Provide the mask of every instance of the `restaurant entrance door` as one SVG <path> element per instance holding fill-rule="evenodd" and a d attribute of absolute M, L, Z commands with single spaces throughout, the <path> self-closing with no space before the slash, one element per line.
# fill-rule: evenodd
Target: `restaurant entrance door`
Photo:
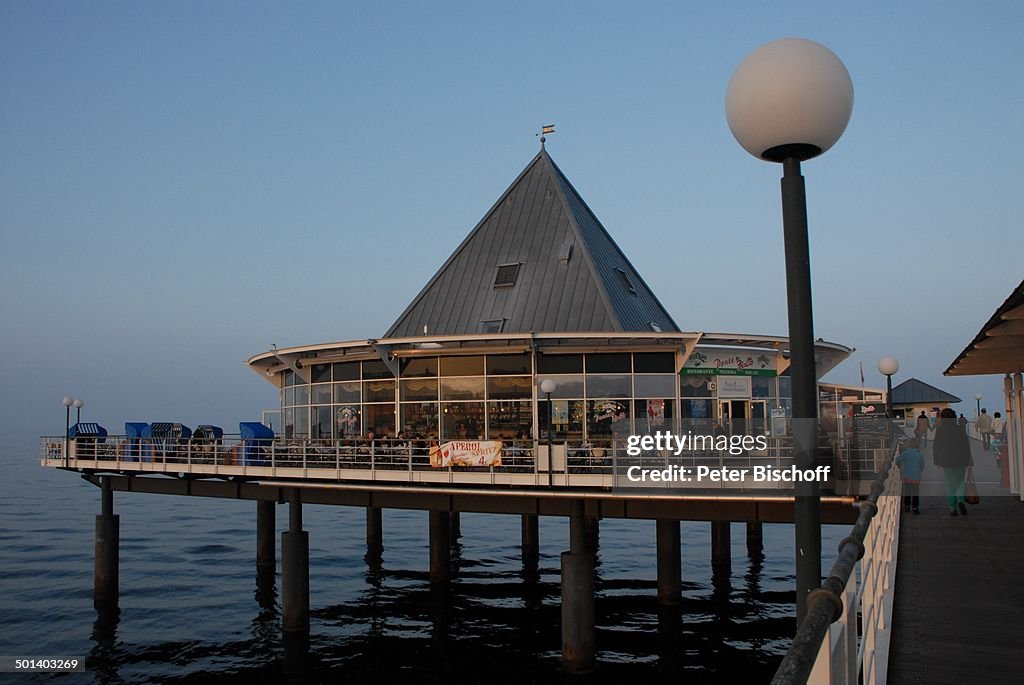
<path fill-rule="evenodd" d="M 732 435 L 747 434 L 755 436 L 765 434 L 767 430 L 767 403 L 763 400 L 721 400 L 720 405 L 720 420 L 723 427 Z"/>

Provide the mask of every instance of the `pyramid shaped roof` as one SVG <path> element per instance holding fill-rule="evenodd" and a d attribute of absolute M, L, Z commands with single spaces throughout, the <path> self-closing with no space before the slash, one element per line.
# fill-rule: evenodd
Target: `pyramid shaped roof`
<path fill-rule="evenodd" d="M 386 338 L 506 332 L 680 332 L 676 324 L 582 198 L 543 148 L 533 159 L 388 330 Z"/>
<path fill-rule="evenodd" d="M 911 378 L 892 388 L 892 404 L 954 403 L 961 402 L 960 398 L 928 384 L 915 378 Z"/>

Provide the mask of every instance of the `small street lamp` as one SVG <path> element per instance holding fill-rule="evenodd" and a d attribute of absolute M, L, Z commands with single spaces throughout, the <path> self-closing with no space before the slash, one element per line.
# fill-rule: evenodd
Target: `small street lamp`
<path fill-rule="evenodd" d="M 982 397 L 981 393 L 974 395 L 977 403 L 976 414 L 976 418 L 980 418 L 981 408 L 980 404 Z"/>
<path fill-rule="evenodd" d="M 794 464 L 799 469 L 815 468 L 818 405 L 805 189 L 800 163 L 826 152 L 842 135 L 852 114 L 853 88 L 849 73 L 837 56 L 821 44 L 801 38 L 785 38 L 762 45 L 747 56 L 735 70 L 728 85 L 725 104 L 728 124 L 739 144 L 756 158 L 783 164 L 783 177 L 781 182 L 793 406 Z M 798 620 L 805 615 L 807 595 L 821 583 L 820 495 L 817 482 L 798 482 L 795 487 L 796 588 Z"/>
<path fill-rule="evenodd" d="M 80 419 L 81 409 L 84 405 L 84 401 L 80 399 L 74 399 L 73 406 L 77 409 L 76 418 L 76 424 L 80 423 Z"/>
<path fill-rule="evenodd" d="M 66 423 L 64 447 L 64 455 L 65 467 L 68 467 L 69 451 L 70 416 L 70 408 L 75 403 L 75 399 L 70 396 L 65 396 L 62 401 L 62 403 L 66 409 Z"/>
<path fill-rule="evenodd" d="M 891 377 L 899 370 L 899 364 L 897 358 L 890 356 L 885 356 L 878 360 L 877 366 L 878 371 L 886 377 L 886 413 L 889 418 L 893 418 L 892 387 L 892 382 Z"/>
<path fill-rule="evenodd" d="M 553 443 L 552 432 L 553 418 L 551 394 L 556 390 L 557 386 L 556 382 L 551 379 L 546 379 L 541 382 L 540 388 L 541 392 L 545 394 L 547 399 L 548 416 L 547 429 L 547 444 L 549 487 L 553 489 L 553 467 L 554 469 L 552 448 Z"/>

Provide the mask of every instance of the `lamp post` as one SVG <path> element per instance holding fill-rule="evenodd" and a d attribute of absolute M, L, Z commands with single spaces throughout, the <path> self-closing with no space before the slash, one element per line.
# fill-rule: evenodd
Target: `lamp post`
<path fill-rule="evenodd" d="M 62 401 L 62 403 L 66 409 L 66 423 L 64 447 L 64 455 L 65 467 L 68 467 L 69 451 L 70 414 L 70 409 L 75 400 L 70 396 L 65 396 Z"/>
<path fill-rule="evenodd" d="M 853 88 L 848 72 L 837 56 L 819 43 L 799 38 L 784 38 L 760 46 L 740 63 L 730 80 L 726 95 L 726 112 L 730 129 L 742 147 L 759 159 L 783 164 L 783 176 L 781 181 L 794 427 L 794 464 L 799 469 L 813 469 L 816 453 L 817 394 L 805 188 L 800 163 L 826 152 L 843 134 L 852 112 Z M 821 583 L 820 495 L 817 482 L 798 482 L 795 487 L 796 590 L 798 619 L 804 618 L 807 594 Z"/>
<path fill-rule="evenodd" d="M 976 410 L 976 419 L 980 418 L 981 408 L 980 404 L 982 397 L 980 393 L 975 395 L 977 405 Z"/>
<path fill-rule="evenodd" d="M 878 371 L 886 377 L 886 412 L 889 419 L 893 418 L 892 387 L 891 377 L 898 371 L 899 367 L 898 361 L 895 357 L 889 356 L 885 356 L 878 360 L 877 366 Z"/>
<path fill-rule="evenodd" d="M 84 401 L 76 398 L 73 403 L 73 406 L 77 409 L 76 416 L 76 424 L 80 422 L 80 417 L 81 409 L 84 405 Z"/>
<path fill-rule="evenodd" d="M 556 390 L 557 386 L 556 382 L 551 379 L 546 379 L 541 382 L 540 388 L 547 398 L 548 417 L 547 428 L 547 440 L 548 472 L 549 488 L 553 488 L 553 456 L 552 447 L 553 443 L 552 432 L 553 419 L 551 394 Z"/>

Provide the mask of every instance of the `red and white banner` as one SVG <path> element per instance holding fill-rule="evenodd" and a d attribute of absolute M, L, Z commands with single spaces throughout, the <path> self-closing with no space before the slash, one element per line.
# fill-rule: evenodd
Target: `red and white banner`
<path fill-rule="evenodd" d="M 502 441 L 477 441 L 457 440 L 430 447 L 430 462 L 432 467 L 439 468 L 453 466 L 501 466 Z"/>

